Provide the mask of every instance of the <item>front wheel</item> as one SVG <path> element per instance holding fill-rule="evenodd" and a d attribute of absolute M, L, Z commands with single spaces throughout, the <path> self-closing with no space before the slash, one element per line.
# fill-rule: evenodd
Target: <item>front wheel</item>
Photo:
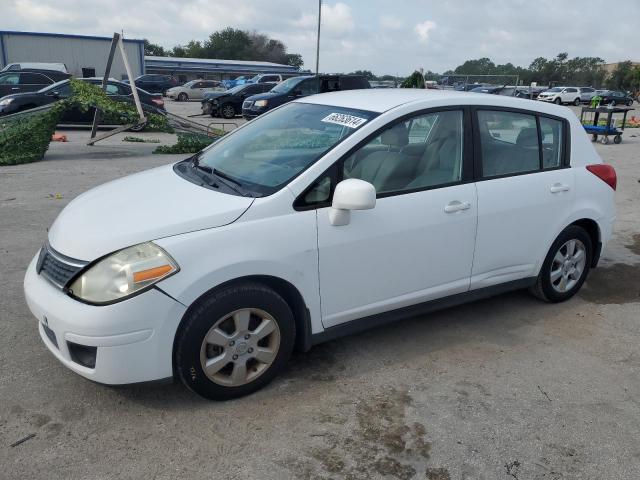
<path fill-rule="evenodd" d="M 560 98 L 559 97 L 555 99 L 553 103 L 555 103 L 557 105 L 561 105 L 562 102 Z"/>
<path fill-rule="evenodd" d="M 234 106 L 230 104 L 224 104 L 220 109 L 220 111 L 222 115 L 225 119 L 231 119 L 235 117 L 236 113 Z"/>
<path fill-rule="evenodd" d="M 185 102 L 188 101 L 188 95 L 185 93 L 183 92 L 179 94 L 177 98 L 178 98 L 178 102 L 179 101 Z"/>
<path fill-rule="evenodd" d="M 622 138 L 621 135 L 616 135 L 614 138 L 614 143 L 616 144 L 620 144 L 622 142 Z"/>
<path fill-rule="evenodd" d="M 592 243 L 590 237 L 584 229 L 575 225 L 571 225 L 562 232 L 553 243 L 544 261 L 536 282 L 530 291 L 537 297 L 548 302 L 560 302 L 569 299 L 580 289 L 586 278 L 590 268 L 592 256 Z"/>
<path fill-rule="evenodd" d="M 633 104 L 633 100 L 629 100 L 627 103 L 627 106 L 631 107 Z"/>
<path fill-rule="evenodd" d="M 287 362 L 293 349 L 295 334 L 295 324 L 291 308 L 279 294 L 267 287 L 257 283 L 246 283 L 212 292 L 198 301 L 185 316 L 176 338 L 174 357 L 176 372 L 186 386 L 203 397 L 215 400 L 225 400 L 249 394 L 261 388 L 274 378 Z"/>
<path fill-rule="evenodd" d="M 581 102 L 580 99 L 581 98 L 576 98 L 573 103 L 575 106 L 579 106 Z"/>

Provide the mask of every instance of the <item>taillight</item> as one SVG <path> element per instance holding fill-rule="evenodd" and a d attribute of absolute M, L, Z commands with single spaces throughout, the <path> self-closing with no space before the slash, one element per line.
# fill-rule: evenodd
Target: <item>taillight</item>
<path fill-rule="evenodd" d="M 589 165 L 585 168 L 609 185 L 613 190 L 616 190 L 617 184 L 617 178 L 615 170 L 612 166 L 605 164 L 596 164 L 592 165 Z"/>

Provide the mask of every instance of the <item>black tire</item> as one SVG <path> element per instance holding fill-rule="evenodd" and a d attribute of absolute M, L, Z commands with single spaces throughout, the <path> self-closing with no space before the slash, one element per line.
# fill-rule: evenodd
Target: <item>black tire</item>
<path fill-rule="evenodd" d="M 633 100 L 629 100 L 627 103 L 627 106 L 631 107 L 633 104 Z"/>
<path fill-rule="evenodd" d="M 231 119 L 235 117 L 236 115 L 236 111 L 234 106 L 228 103 L 221 106 L 220 106 L 218 110 L 222 116 L 226 119 Z"/>
<path fill-rule="evenodd" d="M 559 97 L 555 99 L 553 103 L 555 103 L 557 105 L 561 105 L 562 103 L 561 99 Z"/>
<path fill-rule="evenodd" d="M 620 144 L 622 140 L 622 139 L 621 135 L 616 135 L 614 138 L 614 143 L 616 144 Z"/>
<path fill-rule="evenodd" d="M 573 103 L 575 106 L 579 106 L 581 102 L 580 99 L 581 98 L 576 98 Z"/>
<path fill-rule="evenodd" d="M 592 134 L 591 141 L 593 142 L 597 142 L 598 139 L 598 135 L 596 134 Z"/>
<path fill-rule="evenodd" d="M 184 102 L 188 101 L 189 97 L 188 96 L 185 92 L 181 92 L 178 96 L 177 98 L 179 102 L 180 101 Z"/>
<path fill-rule="evenodd" d="M 611 103 L 612 106 L 616 106 L 617 104 L 616 100 L 612 100 Z"/>
<path fill-rule="evenodd" d="M 593 252 L 593 248 L 591 239 L 587 232 L 582 228 L 576 225 L 571 225 L 564 229 L 553 243 L 544 261 L 535 285 L 531 287 L 530 292 L 537 297 L 547 302 L 554 303 L 561 302 L 567 300 L 577 293 L 587 278 L 591 264 Z M 563 245 L 570 240 L 579 240 L 585 246 L 585 265 L 580 277 L 574 286 L 565 292 L 560 292 L 553 287 L 551 280 L 551 269 L 554 262 L 554 258 Z"/>
<path fill-rule="evenodd" d="M 174 352 L 175 371 L 185 386 L 203 397 L 214 400 L 226 400 L 250 394 L 268 384 L 286 364 L 294 347 L 295 335 L 295 323 L 292 311 L 287 303 L 278 293 L 259 283 L 247 282 L 219 290 L 215 290 L 196 301 L 184 316 L 176 337 Z M 225 386 L 215 382 L 207 376 L 202 367 L 201 358 L 201 349 L 205 336 L 217 321 L 233 312 L 245 308 L 259 309 L 269 313 L 278 325 L 279 331 L 279 344 L 275 358 L 269 366 L 251 382 L 237 386 Z"/>
<path fill-rule="evenodd" d="M 128 129 L 128 131 L 135 132 L 139 132 L 145 130 L 146 126 L 146 122 L 144 123 L 143 123 L 135 125 Z"/>

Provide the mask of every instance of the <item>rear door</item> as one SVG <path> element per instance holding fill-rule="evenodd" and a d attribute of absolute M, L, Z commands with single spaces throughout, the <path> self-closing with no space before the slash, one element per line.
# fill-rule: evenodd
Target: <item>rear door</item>
<path fill-rule="evenodd" d="M 566 120 L 556 117 L 537 115 L 528 111 L 489 109 L 478 109 L 474 118 L 475 170 L 478 199 L 478 228 L 470 289 L 475 289 L 536 276 L 542 261 L 555 237 L 564 227 L 563 223 L 572 213 L 574 198 L 574 176 L 569 164 L 567 143 L 568 127 Z"/>
<path fill-rule="evenodd" d="M 24 72 L 20 74 L 20 84 L 22 92 L 32 92 L 37 91 L 50 85 L 54 83 L 51 79 L 44 75 L 39 73 L 31 72 Z"/>

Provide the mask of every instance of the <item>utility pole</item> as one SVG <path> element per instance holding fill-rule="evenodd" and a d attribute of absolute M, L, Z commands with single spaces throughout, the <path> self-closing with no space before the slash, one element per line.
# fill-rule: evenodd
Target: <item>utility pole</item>
<path fill-rule="evenodd" d="M 319 73 L 319 59 L 320 39 L 321 17 L 322 0 L 319 0 L 318 15 L 317 41 L 316 56 L 316 75 L 320 74 Z"/>

